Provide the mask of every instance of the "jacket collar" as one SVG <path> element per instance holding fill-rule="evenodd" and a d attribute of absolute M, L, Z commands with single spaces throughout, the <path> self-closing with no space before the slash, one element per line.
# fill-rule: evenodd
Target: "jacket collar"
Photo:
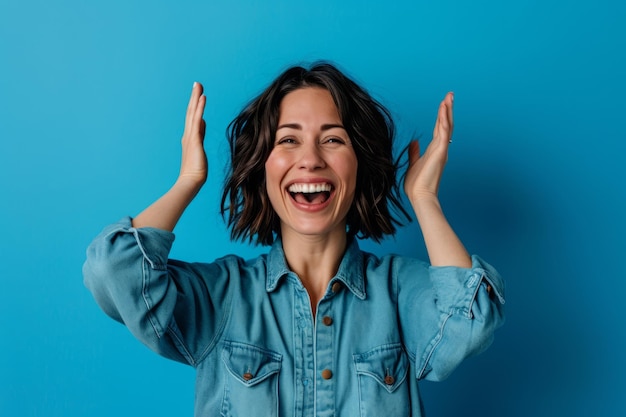
<path fill-rule="evenodd" d="M 363 268 L 363 254 L 358 245 L 357 240 L 354 238 L 348 242 L 347 248 L 339 267 L 336 275 L 330 281 L 327 292 L 331 292 L 331 288 L 334 282 L 339 281 L 347 287 L 360 299 L 365 299 L 366 295 Z M 287 265 L 281 240 L 277 239 L 272 246 L 268 255 L 267 267 L 266 288 L 268 292 L 274 291 L 281 283 L 286 276 L 292 272 Z"/>

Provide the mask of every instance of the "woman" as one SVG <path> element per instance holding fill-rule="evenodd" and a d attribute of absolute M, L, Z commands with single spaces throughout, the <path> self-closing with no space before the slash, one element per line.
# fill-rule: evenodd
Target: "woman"
<path fill-rule="evenodd" d="M 421 158 L 417 142 L 411 142 L 404 187 L 423 233 L 431 263 L 390 255 L 379 258 L 359 250 L 355 236 L 377 239 L 396 232 L 391 209 L 404 213 L 399 202 L 395 163 L 392 156 L 393 123 L 387 111 L 349 78 L 327 63 L 308 68 L 294 67 L 284 72 L 230 124 L 231 170 L 222 198 L 222 211 L 227 214 L 233 237 L 271 245 L 270 253 L 249 261 L 230 255 L 210 263 L 186 263 L 168 259 L 176 223 L 207 178 L 207 164 L 203 146 L 205 123 L 202 118 L 206 100 L 200 84 L 194 84 L 186 116 L 180 174 L 172 189 L 135 218 L 126 218 L 104 230 L 89 247 L 84 270 L 85 282 L 104 311 L 127 326 L 136 337 L 160 355 L 195 366 L 197 373 L 195 415 L 200 416 L 314 416 L 395 416 L 424 415 L 417 382 L 423 378 L 442 380 L 466 357 L 486 349 L 503 318 L 503 282 L 495 270 L 476 256 L 470 257 L 442 213 L 437 193 L 449 146 L 453 122 L 453 95 L 449 92 L 440 105 L 432 141 Z"/>

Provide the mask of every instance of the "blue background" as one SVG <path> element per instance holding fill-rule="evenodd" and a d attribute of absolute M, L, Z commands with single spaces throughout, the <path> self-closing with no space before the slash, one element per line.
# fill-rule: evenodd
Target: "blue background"
<path fill-rule="evenodd" d="M 336 62 L 391 109 L 399 125 L 399 146 L 415 135 L 428 141 L 439 101 L 448 89 L 456 92 L 456 131 L 440 196 L 447 214 L 469 249 L 495 264 L 507 280 L 507 323 L 488 352 L 467 361 L 445 383 L 422 383 L 427 412 L 432 416 L 622 416 L 626 414 L 626 326 L 624 317 L 626 230 L 624 102 L 625 90 L 626 11 L 625 2 L 545 0 L 506 2 L 493 0 L 389 1 L 177 1 L 60 1 L 1 0 L 0 13 L 0 416 L 192 416 L 194 370 L 156 357 L 100 311 L 82 284 L 81 267 L 86 246 L 102 227 L 126 214 L 134 215 L 169 188 L 177 175 L 184 113 L 193 80 L 203 81 L 208 96 L 206 145 L 210 163 L 210 179 L 178 225 L 173 257 L 206 261 L 232 251 L 249 257 L 264 250 L 230 242 L 217 210 L 226 157 L 225 127 L 243 105 L 288 65 L 322 58 Z M 415 221 L 381 246 L 365 243 L 368 250 L 426 256 Z"/>

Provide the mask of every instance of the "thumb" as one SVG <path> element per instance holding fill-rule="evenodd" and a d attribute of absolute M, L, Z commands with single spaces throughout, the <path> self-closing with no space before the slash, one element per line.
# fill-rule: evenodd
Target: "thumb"
<path fill-rule="evenodd" d="M 413 165 L 419 159 L 420 155 L 420 149 L 419 142 L 415 140 L 414 140 L 409 143 L 408 154 L 409 162 L 409 166 Z"/>

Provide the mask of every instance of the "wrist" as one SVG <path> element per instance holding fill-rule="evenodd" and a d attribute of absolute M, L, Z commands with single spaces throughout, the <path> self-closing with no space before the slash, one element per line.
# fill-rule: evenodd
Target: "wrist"
<path fill-rule="evenodd" d="M 202 187 L 206 181 L 206 178 L 202 178 L 182 175 L 177 178 L 177 179 L 172 188 L 189 193 L 191 193 L 195 196 L 199 191 Z"/>
<path fill-rule="evenodd" d="M 441 205 L 439 200 L 437 196 L 432 194 L 420 194 L 409 197 L 409 200 L 414 210 L 418 216 L 421 212 L 434 210 L 438 211 L 442 211 Z"/>

